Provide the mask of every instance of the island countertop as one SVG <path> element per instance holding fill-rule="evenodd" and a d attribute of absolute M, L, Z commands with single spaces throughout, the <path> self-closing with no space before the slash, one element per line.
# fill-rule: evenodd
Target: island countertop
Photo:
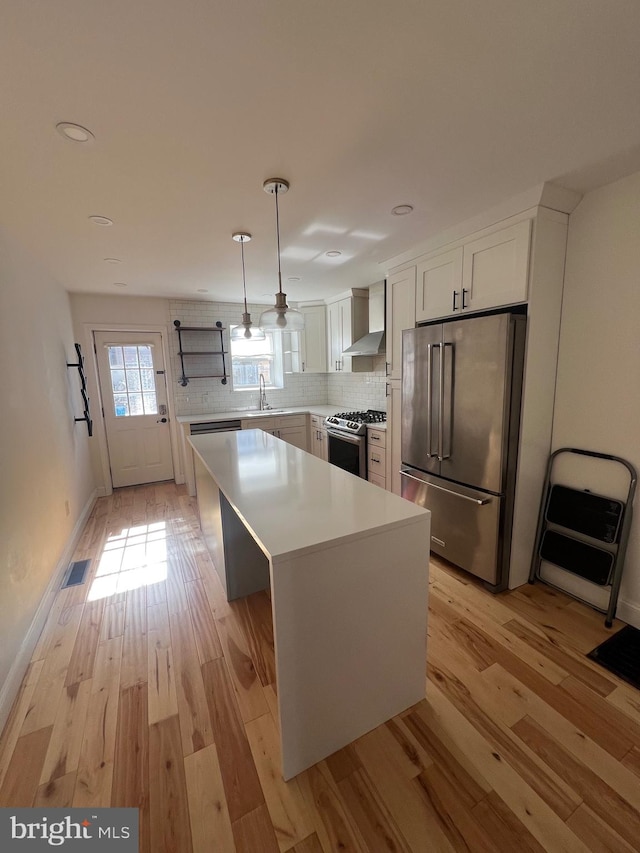
<path fill-rule="evenodd" d="M 264 552 L 273 559 L 326 547 L 328 542 L 336 543 L 368 535 L 373 531 L 410 524 L 429 513 L 422 508 L 287 443 L 262 430 L 255 429 L 192 436 L 188 439 L 197 455 Z"/>

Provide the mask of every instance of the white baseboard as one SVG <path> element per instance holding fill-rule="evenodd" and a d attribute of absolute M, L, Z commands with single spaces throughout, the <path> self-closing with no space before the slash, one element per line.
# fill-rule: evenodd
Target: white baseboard
<path fill-rule="evenodd" d="M 51 578 L 5 681 L 0 688 L 0 734 L 3 730 L 18 692 L 50 610 L 55 596 L 59 590 L 88 518 L 97 498 L 97 490 L 94 490 L 78 518 L 63 552 L 52 574 Z"/>
<path fill-rule="evenodd" d="M 639 629 L 640 629 L 640 604 L 633 602 L 620 599 L 618 600 L 616 617 Z"/>

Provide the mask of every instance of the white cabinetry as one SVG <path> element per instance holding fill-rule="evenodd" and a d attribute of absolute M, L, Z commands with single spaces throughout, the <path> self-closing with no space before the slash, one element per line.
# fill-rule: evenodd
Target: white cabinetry
<path fill-rule="evenodd" d="M 417 265 L 416 298 L 416 322 L 437 318 L 448 315 L 461 308 L 461 298 L 463 271 L 463 248 L 459 247 L 453 250 L 427 258 Z"/>
<path fill-rule="evenodd" d="M 328 303 L 327 310 L 327 329 L 328 373 L 372 371 L 373 367 L 372 358 L 359 356 L 344 356 L 343 351 L 368 332 L 368 290 L 354 289 L 349 291 L 349 295 Z"/>
<path fill-rule="evenodd" d="M 368 480 L 382 488 L 386 488 L 386 431 L 376 428 L 367 428 L 367 468 Z"/>
<path fill-rule="evenodd" d="M 401 393 L 401 380 L 394 380 L 387 383 L 387 420 L 386 443 L 386 488 L 397 495 L 401 495 L 401 479 L 400 475 L 401 461 L 401 422 L 402 418 Z"/>
<path fill-rule="evenodd" d="M 461 305 L 462 310 L 474 311 L 526 301 L 529 263 L 531 220 L 528 219 L 464 245 L 463 270 Z"/>
<path fill-rule="evenodd" d="M 326 430 L 324 427 L 324 417 L 319 415 L 311 414 L 310 419 L 309 450 L 313 455 L 328 462 L 328 446 Z"/>
<path fill-rule="evenodd" d="M 304 332 L 301 336 L 301 372 L 310 373 L 327 373 L 327 342 L 326 319 L 326 305 L 315 305 L 313 306 L 302 306 L 298 309 L 304 316 L 305 327 Z"/>
<path fill-rule="evenodd" d="M 428 256 L 417 263 L 416 299 L 416 321 L 420 322 L 472 311 L 478 311 L 527 301 L 530 245 L 531 219 L 525 219 L 510 226 L 493 231 L 476 239 L 467 238 L 458 246 L 448 251 Z"/>
<path fill-rule="evenodd" d="M 386 345 L 387 375 L 392 379 L 400 379 L 402 366 L 402 330 L 415 327 L 416 318 L 416 266 L 407 269 L 389 276 L 386 285 Z"/>
<path fill-rule="evenodd" d="M 263 417 L 255 417 L 242 420 L 242 429 L 261 429 L 303 450 L 308 450 L 308 440 L 307 417 L 304 413 L 299 415 L 289 415 L 274 417 L 267 416 Z"/>

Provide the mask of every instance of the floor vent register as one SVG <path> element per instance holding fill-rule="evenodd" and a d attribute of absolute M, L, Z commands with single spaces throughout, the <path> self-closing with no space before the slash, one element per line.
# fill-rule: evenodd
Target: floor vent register
<path fill-rule="evenodd" d="M 86 560 L 75 561 L 71 563 L 67 572 L 62 588 L 83 584 L 85 581 L 91 561 L 90 559 L 84 559 Z"/>

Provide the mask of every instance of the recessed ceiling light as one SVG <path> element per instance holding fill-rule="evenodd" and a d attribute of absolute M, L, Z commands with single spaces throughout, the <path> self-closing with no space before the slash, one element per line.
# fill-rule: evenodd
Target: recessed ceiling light
<path fill-rule="evenodd" d="M 342 252 L 336 250 L 326 251 L 326 256 L 329 257 L 336 257 L 341 256 Z"/>
<path fill-rule="evenodd" d="M 61 122 L 56 125 L 56 130 L 64 137 L 74 142 L 85 143 L 92 142 L 95 138 L 92 132 L 81 126 L 73 123 L 65 122 Z"/>
<path fill-rule="evenodd" d="M 121 260 L 117 258 L 113 258 L 109 257 L 110 258 L 104 258 L 104 262 L 111 264 L 119 264 L 123 262 Z"/>
<path fill-rule="evenodd" d="M 414 209 L 412 205 L 408 204 L 402 204 L 393 208 L 391 212 L 393 215 L 400 216 L 407 215 L 411 213 Z"/>
<path fill-rule="evenodd" d="M 101 226 L 109 226 L 113 225 L 113 221 L 110 218 L 98 215 L 92 215 L 87 218 L 95 224 Z"/>
<path fill-rule="evenodd" d="M 301 281 L 301 277 L 299 276 L 289 276 L 287 280 L 290 282 L 297 282 Z"/>
<path fill-rule="evenodd" d="M 124 288 L 127 287 L 127 284 L 122 282 L 114 282 L 112 286 Z"/>

